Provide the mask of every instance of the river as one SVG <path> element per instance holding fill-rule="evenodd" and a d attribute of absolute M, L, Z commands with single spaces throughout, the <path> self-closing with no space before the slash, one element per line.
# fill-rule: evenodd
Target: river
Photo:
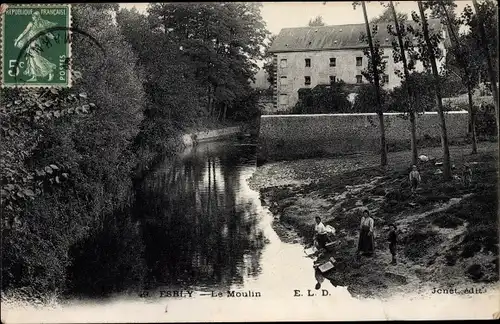
<path fill-rule="evenodd" d="M 320 290 L 313 289 L 316 283 L 312 260 L 305 256 L 302 245 L 282 242 L 272 227 L 273 216 L 261 202 L 258 193 L 249 187 L 247 180 L 256 170 L 256 145 L 249 143 L 225 141 L 219 142 L 203 143 L 173 160 L 167 159 L 152 170 L 137 188 L 136 201 L 133 213 L 137 237 L 132 238 L 142 240 L 144 271 L 144 289 L 127 293 L 120 292 L 107 299 L 72 299 L 43 308 L 7 306 L 4 321 L 9 322 L 143 322 L 152 321 L 305 320 L 326 320 L 387 319 L 390 313 L 395 318 L 420 318 L 409 301 L 397 300 L 399 307 L 390 309 L 380 300 L 363 301 L 353 298 L 344 287 L 335 287 L 325 280 Z M 183 297 L 165 297 L 175 292 Z"/>
<path fill-rule="evenodd" d="M 140 189 L 136 214 L 141 216 L 146 254 L 146 261 L 150 274 L 148 281 L 158 295 L 158 290 L 189 289 L 202 293 L 222 292 L 224 296 L 230 291 L 259 293 L 266 296 L 279 292 L 293 296 L 295 289 L 313 289 L 316 282 L 311 259 L 306 258 L 301 245 L 281 242 L 271 225 L 274 216 L 261 203 L 258 192 L 251 190 L 246 180 L 256 171 L 256 145 L 236 142 L 213 142 L 201 144 L 178 160 L 167 162 L 148 175 Z"/>

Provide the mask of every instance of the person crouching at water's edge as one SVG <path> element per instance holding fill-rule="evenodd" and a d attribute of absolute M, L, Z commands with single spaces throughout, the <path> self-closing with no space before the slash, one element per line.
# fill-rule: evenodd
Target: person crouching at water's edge
<path fill-rule="evenodd" d="M 316 222 L 315 230 L 316 234 L 316 241 L 318 245 L 318 248 L 325 248 L 325 246 L 328 240 L 326 227 L 325 226 L 322 222 L 320 217 L 318 216 L 315 218 Z"/>
<path fill-rule="evenodd" d="M 361 253 L 365 255 L 371 256 L 374 251 L 374 240 L 373 233 L 374 221 L 371 217 L 368 209 L 364 209 L 360 225 L 360 233 L 358 245 L 358 254 Z"/>

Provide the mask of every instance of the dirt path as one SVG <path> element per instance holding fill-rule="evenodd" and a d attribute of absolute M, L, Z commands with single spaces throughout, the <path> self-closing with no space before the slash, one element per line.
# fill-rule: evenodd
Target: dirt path
<path fill-rule="evenodd" d="M 406 162 L 409 152 L 398 152 L 389 154 L 390 165 L 383 169 L 377 166 L 379 156 L 353 156 L 345 158 L 304 160 L 277 162 L 260 167 L 248 183 L 255 189 L 260 190 L 262 197 L 275 217 L 274 226 L 279 236 L 289 241 L 310 244 L 313 236 L 314 216 L 320 216 L 325 224 L 334 226 L 337 230 L 336 240 L 332 250 L 324 255 L 325 260 L 332 256 L 337 260 L 336 269 L 324 275 L 335 285 L 348 286 L 353 295 L 387 297 L 395 293 L 414 292 L 428 292 L 431 287 L 477 285 L 482 287 L 498 281 L 498 247 L 496 209 L 496 147 L 494 143 L 481 143 L 479 155 L 473 156 L 468 154 L 469 147 L 451 147 L 455 175 L 460 175 L 460 166 L 466 162 L 472 164 L 474 169 L 474 184 L 467 188 L 457 179 L 444 183 L 434 163 L 424 163 L 419 166 L 424 181 L 415 196 L 411 194 L 407 182 L 408 166 Z M 376 253 L 372 258 L 354 258 L 357 244 L 360 206 L 368 207 L 375 220 L 375 233 Z M 390 265 L 391 256 L 388 250 L 387 227 L 391 223 L 398 225 L 398 265 Z M 438 156 L 439 148 L 421 149 L 421 153 L 433 157 Z"/>

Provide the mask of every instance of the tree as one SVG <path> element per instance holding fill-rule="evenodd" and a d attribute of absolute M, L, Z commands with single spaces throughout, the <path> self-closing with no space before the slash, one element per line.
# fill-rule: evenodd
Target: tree
<path fill-rule="evenodd" d="M 155 127 L 156 121 L 160 122 L 165 126 L 169 124 L 184 125 L 199 123 L 203 119 L 225 120 L 231 116 L 241 116 L 249 114 L 236 114 L 235 110 L 248 108 L 240 103 L 240 98 L 249 97 L 252 91 L 249 80 L 253 80 L 258 67 L 255 61 L 262 58 L 262 46 L 268 33 L 260 15 L 260 5 L 252 3 L 155 3 L 148 6 L 148 17 L 122 10 L 117 16 L 117 20 L 127 38 L 132 44 L 136 44 L 141 61 L 148 73 L 147 90 L 152 104 L 147 115 L 151 115 L 151 125 L 147 127 L 152 133 L 144 138 L 158 137 L 158 142 L 153 146 L 161 147 L 162 127 Z M 171 79 L 171 75 L 178 75 L 174 83 Z"/>
<path fill-rule="evenodd" d="M 487 65 L 487 69 L 493 95 L 496 112 L 497 130 L 500 130 L 499 112 L 499 102 L 497 80 L 496 72 L 494 68 L 493 61 L 489 46 L 490 42 L 485 29 L 485 22 L 499 20 L 494 18 L 497 11 L 493 2 L 486 1 L 482 6 L 478 5 L 477 0 L 472 0 L 476 16 L 476 21 L 475 25 L 471 23 L 471 27 L 479 31 L 478 45 L 482 49 L 483 57 L 486 61 Z M 499 38 L 494 36 L 493 36 L 495 40 Z M 494 10 L 491 10 L 492 6 Z"/>
<path fill-rule="evenodd" d="M 153 19 L 162 22 L 167 30 L 172 29 L 171 36 L 183 43 L 185 54 L 197 63 L 197 78 L 206 89 L 209 100 L 208 111 L 210 115 L 225 116 L 228 109 L 235 108 L 231 105 L 238 96 L 245 96 L 252 91 L 249 80 L 253 78 L 258 69 L 255 60 L 262 59 L 261 46 L 268 33 L 260 15 L 260 3 L 199 3 L 181 4 L 154 4 L 150 6 L 149 12 Z M 175 19 L 164 19 L 171 16 Z"/>
<path fill-rule="evenodd" d="M 369 57 L 368 73 L 364 73 L 365 77 L 375 86 L 376 94 L 377 114 L 379 118 L 381 154 L 381 165 L 383 166 L 387 165 L 387 148 L 385 136 L 385 131 L 383 111 L 382 102 L 380 92 L 380 84 L 379 79 L 385 68 L 385 63 L 382 59 L 383 52 L 380 49 L 379 44 L 374 44 L 371 32 L 366 9 L 365 1 L 361 1 L 365 23 L 366 33 L 366 37 L 369 47 L 369 52 L 365 50 L 365 54 Z M 353 2 L 354 10 L 359 3 L 360 2 Z M 375 26 L 374 30 L 376 30 Z"/>
<path fill-rule="evenodd" d="M 325 26 L 325 24 L 321 15 L 319 15 L 314 18 L 309 20 L 308 25 L 310 27 L 316 27 Z"/>
<path fill-rule="evenodd" d="M 473 104 L 473 96 L 474 79 L 473 81 L 475 67 L 478 65 L 477 58 L 471 56 L 465 44 L 461 44 L 458 32 L 460 22 L 455 15 L 453 9 L 456 5 L 451 1 L 437 1 L 433 5 L 433 12 L 435 17 L 439 17 L 443 23 L 447 26 L 448 31 L 452 44 L 449 50 L 452 55 L 451 59 L 451 63 L 455 63 L 459 68 L 461 81 L 467 87 L 468 103 L 469 119 L 471 128 L 472 142 L 472 154 L 477 154 L 476 121 L 476 111 Z"/>
<path fill-rule="evenodd" d="M 263 69 L 266 71 L 267 75 L 267 80 L 270 84 L 270 87 L 273 87 L 275 83 L 276 82 L 274 73 L 276 68 L 274 64 L 274 57 L 273 53 L 269 52 L 269 48 L 273 45 L 272 44 L 278 35 L 273 34 L 275 35 L 270 35 L 268 38 L 268 42 L 265 47 L 263 59 L 264 59 Z"/>
<path fill-rule="evenodd" d="M 370 22 L 370 24 L 388 23 L 392 23 L 394 20 L 391 7 L 387 7 L 378 17 L 373 18 Z M 408 20 L 408 14 L 400 12 L 399 13 L 398 11 L 397 16 L 398 21 L 403 22 L 407 20 Z"/>
<path fill-rule="evenodd" d="M 437 55 L 442 55 L 439 50 L 438 45 L 441 40 L 440 34 L 430 34 L 424 7 L 422 1 L 418 1 L 419 15 L 413 14 L 413 19 L 417 22 L 421 21 L 422 29 L 422 33 L 414 31 L 416 36 L 420 37 L 420 43 L 425 46 L 421 50 L 421 57 L 425 66 L 430 64 L 431 69 L 434 79 L 434 83 L 437 107 L 438 107 L 438 114 L 440 119 L 441 137 L 441 141 L 443 152 L 443 176 L 445 180 L 451 180 L 451 169 L 449 147 L 447 132 L 441 93 L 440 76 L 437 68 L 436 59 Z"/>
<path fill-rule="evenodd" d="M 403 39 L 405 31 L 404 30 L 403 20 L 407 19 L 397 15 L 393 2 L 394 1 L 390 1 L 388 10 L 390 10 L 395 28 L 398 42 L 398 47 L 394 46 L 395 50 L 393 56 L 403 63 L 404 79 L 409 81 L 410 77 L 409 66 L 406 57 L 406 52 L 409 44 L 413 45 L 411 40 L 406 42 L 407 46 L 406 47 Z M 414 93 L 411 88 L 409 82 L 405 82 L 405 87 L 407 91 L 409 101 L 408 102 L 408 111 L 410 118 L 411 149 L 412 155 L 412 164 L 416 164 L 418 157 L 417 141 L 416 136 L 416 124 L 415 109 L 412 103 L 413 103 Z M 389 32 L 391 33 L 391 29 L 388 25 Z M 414 67 L 414 64 L 410 65 Z"/>

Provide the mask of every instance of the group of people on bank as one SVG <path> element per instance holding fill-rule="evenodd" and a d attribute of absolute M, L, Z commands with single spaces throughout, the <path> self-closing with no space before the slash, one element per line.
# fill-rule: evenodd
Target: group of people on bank
<path fill-rule="evenodd" d="M 374 220 L 371 216 L 369 211 L 367 208 L 363 208 L 359 229 L 359 238 L 357 250 L 357 255 L 372 256 L 375 248 L 374 237 Z M 329 240 L 329 226 L 325 226 L 322 222 L 320 217 L 316 217 L 316 224 L 315 228 L 316 236 L 316 244 L 319 249 L 324 249 Z M 396 264 L 397 229 L 396 224 L 390 224 L 387 238 L 389 250 L 392 256 L 391 264 Z M 410 187 L 412 195 L 415 195 L 422 181 L 420 173 L 416 165 L 412 165 L 408 177 Z M 462 172 L 461 179 L 464 186 L 469 187 L 472 182 L 472 171 L 469 164 L 465 164 Z"/>
<path fill-rule="evenodd" d="M 359 238 L 358 242 L 357 255 L 372 256 L 375 248 L 374 237 L 374 219 L 372 218 L 368 209 L 364 208 L 362 211 L 362 215 L 359 230 Z M 319 249 L 324 249 L 329 240 L 327 227 L 322 222 L 320 217 L 316 217 L 316 224 L 315 228 L 316 236 L 316 243 Z M 389 250 L 392 256 L 391 264 L 397 264 L 396 257 L 397 251 L 396 247 L 397 243 L 397 229 L 395 224 L 390 224 L 388 238 L 387 236 Z M 409 174 L 409 181 L 412 193 L 414 195 L 421 181 L 421 177 L 416 165 L 413 165 Z"/>
<path fill-rule="evenodd" d="M 357 251 L 357 256 L 363 255 L 364 256 L 372 256 L 375 248 L 374 235 L 374 219 L 372 218 L 368 209 L 364 207 L 362 214 L 359 230 L 359 237 Z M 320 217 L 316 217 L 316 224 L 315 228 L 316 236 L 316 243 L 319 249 L 324 249 L 329 240 L 327 228 L 322 222 Z M 392 256 L 391 264 L 396 264 L 396 262 L 397 229 L 395 224 L 389 224 L 388 244 L 389 250 Z"/>

